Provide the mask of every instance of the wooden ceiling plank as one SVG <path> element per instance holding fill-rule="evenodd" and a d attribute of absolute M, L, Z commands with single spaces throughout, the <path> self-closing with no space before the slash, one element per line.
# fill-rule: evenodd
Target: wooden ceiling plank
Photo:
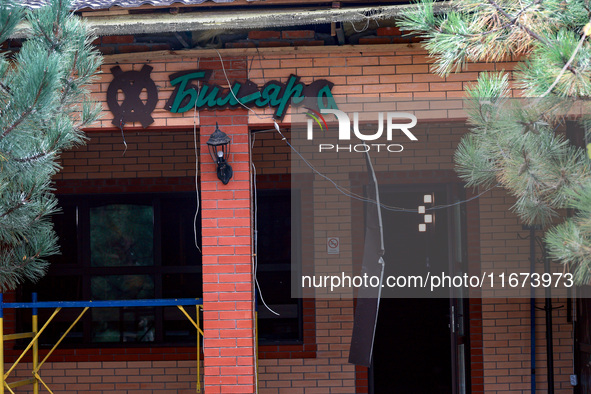
<path fill-rule="evenodd" d="M 383 52 L 399 53 L 406 52 L 420 52 L 424 51 L 421 45 L 417 43 L 411 44 L 389 44 L 367 45 L 320 46 L 284 47 L 248 48 L 206 49 L 191 49 L 176 51 L 163 51 L 143 52 L 124 54 L 104 55 L 104 64 L 151 62 L 160 62 L 183 58 L 218 57 L 218 53 L 223 57 L 242 56 L 275 55 L 298 54 L 315 54 L 319 53 L 340 54 L 354 53 L 355 54 L 369 54 Z"/>

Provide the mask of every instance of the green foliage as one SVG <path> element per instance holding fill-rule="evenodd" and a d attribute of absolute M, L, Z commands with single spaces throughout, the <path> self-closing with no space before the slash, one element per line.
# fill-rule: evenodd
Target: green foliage
<path fill-rule="evenodd" d="M 47 267 L 45 258 L 58 252 L 57 239 L 49 216 L 58 211 L 56 199 L 52 192 L 51 179 L 60 169 L 57 159 L 63 150 L 84 143 L 85 138 L 81 129 L 98 119 L 101 106 L 90 100 L 86 86 L 91 83 L 101 63 L 101 57 L 91 44 L 93 38 L 83 21 L 69 12 L 69 1 L 52 1 L 50 5 L 34 10 L 24 9 L 13 0 L 0 0 L 0 42 L 7 41 L 19 22 L 28 22 L 30 27 L 28 36 L 18 53 L 0 53 L 0 291 L 11 289 L 26 279 L 35 280 L 43 275 Z"/>
<path fill-rule="evenodd" d="M 567 71 L 559 75 L 563 68 L 577 48 L 580 38 L 579 32 L 560 29 L 552 38 L 553 45 L 549 47 L 538 45 L 526 61 L 520 64 L 517 69 L 517 75 L 521 85 L 529 96 L 536 97 L 543 95 L 558 77 L 559 78 L 553 92 L 556 96 L 568 98 L 581 98 L 588 97 L 591 93 L 591 47 L 584 45 L 577 53 Z"/>
<path fill-rule="evenodd" d="M 481 73 L 477 83 L 466 91 L 468 120 L 472 131 L 463 137 L 455 154 L 456 170 L 468 187 L 500 185 L 516 198 L 513 209 L 525 223 L 551 226 L 557 220 L 559 208 L 575 208 L 577 215 L 548 230 L 546 242 L 552 257 L 573 269 L 576 284 L 589 284 L 591 279 L 591 166 L 584 150 L 570 144 L 563 134 L 566 114 L 582 114 L 580 122 L 589 134 L 591 123 L 588 109 L 579 105 L 591 96 L 591 45 L 587 36 L 591 31 L 591 10 L 586 0 L 456 0 L 449 9 L 436 13 L 434 0 L 421 0 L 414 9 L 405 13 L 399 26 L 425 38 L 425 47 L 435 59 L 435 71 L 442 76 L 464 69 L 469 62 L 494 62 L 519 58 L 523 60 L 512 73 Z M 524 99 L 512 98 L 510 80 L 512 76 L 512 86 L 523 89 Z"/>
<path fill-rule="evenodd" d="M 589 258 L 591 251 L 591 185 L 588 184 L 572 192 L 573 201 L 573 205 L 579 207 L 575 216 L 552 228 L 548 231 L 545 239 L 552 257 L 553 258 L 562 262 L 573 269 L 574 274 L 580 283 L 590 283 L 591 279 L 591 262 Z"/>
<path fill-rule="evenodd" d="M 460 70 L 469 62 L 492 62 L 509 59 L 517 55 L 530 55 L 544 59 L 550 56 L 547 52 L 558 51 L 561 44 L 566 44 L 573 36 L 578 36 L 590 17 L 589 8 L 585 0 L 531 0 L 527 1 L 505 0 L 458 0 L 453 2 L 450 10 L 435 14 L 435 0 L 420 0 L 416 7 L 405 12 L 398 25 L 404 30 L 410 31 L 426 39 L 425 47 L 435 59 L 436 72 L 442 76 Z M 547 70 L 552 69 L 560 71 L 562 67 L 559 63 L 547 63 L 542 66 Z M 562 64 L 566 63 L 567 57 Z"/>

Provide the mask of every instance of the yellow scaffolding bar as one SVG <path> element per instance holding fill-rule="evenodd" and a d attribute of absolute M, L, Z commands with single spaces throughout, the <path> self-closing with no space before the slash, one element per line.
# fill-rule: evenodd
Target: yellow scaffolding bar
<path fill-rule="evenodd" d="M 197 382 L 196 391 L 201 393 L 200 374 L 200 339 L 199 335 L 203 336 L 204 334 L 200 327 L 200 310 L 202 310 L 202 306 L 197 304 L 196 309 L 196 321 L 192 319 L 190 315 L 186 311 L 182 305 L 177 305 L 179 309 L 195 327 L 197 330 Z"/>
<path fill-rule="evenodd" d="M 35 307 L 32 312 L 32 330 L 33 338 L 37 337 L 39 333 L 38 326 L 38 311 Z M 32 362 L 34 371 L 38 368 L 39 351 L 39 345 L 37 340 L 35 340 L 33 346 L 33 358 Z M 34 377 L 32 382 L 34 387 L 33 390 L 35 394 L 39 394 L 39 381 L 33 372 Z M 33 295 L 33 302 L 37 302 L 37 295 L 35 292 Z"/>
<path fill-rule="evenodd" d="M 29 332 L 25 332 L 27 333 L 22 333 L 8 334 L 4 336 L 4 340 L 6 341 L 11 340 L 16 340 L 20 339 L 33 338 L 35 335 L 35 333 Z"/>
<path fill-rule="evenodd" d="M 4 345 L 3 314 L 3 309 L 0 309 L 0 377 L 2 377 L 2 381 L 0 383 L 0 394 L 4 394 L 5 392 L 4 387 L 4 383 L 5 383 L 3 378 L 4 374 Z M 2 294 L 0 294 L 0 305 L 2 301 Z"/>

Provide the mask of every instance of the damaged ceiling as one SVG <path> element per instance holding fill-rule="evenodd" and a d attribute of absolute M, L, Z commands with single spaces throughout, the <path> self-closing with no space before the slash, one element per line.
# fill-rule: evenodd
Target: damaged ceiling
<path fill-rule="evenodd" d="M 338 45 L 349 44 L 356 44 L 360 37 L 374 33 L 378 27 L 395 26 L 396 17 L 404 10 L 414 5 L 396 2 L 375 1 L 355 2 L 347 1 L 326 3 L 322 1 L 256 0 L 73 0 L 74 8 L 79 9 L 97 36 L 124 35 L 135 35 L 140 40 L 147 40 L 151 43 L 178 41 L 177 45 L 170 45 L 174 49 L 224 47 L 225 42 L 243 39 L 244 34 L 251 30 L 303 28 L 316 31 L 318 39 L 325 41 L 326 46 L 337 42 L 334 37 L 338 36 Z M 19 39 L 28 36 L 28 26 L 24 22 L 16 30 L 11 38 Z M 34 7 L 43 5 L 49 0 L 23 0 L 24 4 Z M 442 9 L 449 7 L 448 2 L 442 2 L 435 7 Z M 324 37 L 327 26 L 332 37 Z M 231 7 L 214 7 L 225 4 Z"/>
<path fill-rule="evenodd" d="M 329 24 L 333 22 L 363 22 L 371 20 L 381 20 L 390 19 L 400 14 L 402 10 L 411 5 L 394 5 L 390 6 L 345 8 L 269 10 L 246 11 L 236 12 L 197 12 L 173 14 L 145 14 L 117 15 L 107 18 L 99 18 L 87 17 L 88 21 L 98 35 L 138 34 L 143 33 L 153 34 L 180 31 L 187 31 L 250 29 L 259 29 L 294 26 L 325 24 Z"/>
<path fill-rule="evenodd" d="M 94 9 L 108 9 L 112 7 L 134 8 L 146 5 L 158 7 L 166 7 L 174 4 L 189 5 L 197 5 L 205 2 L 222 3 L 231 3 L 236 0 L 73 0 L 72 5 L 73 9 L 78 10 L 87 8 Z M 45 5 L 49 2 L 46 0 L 24 0 L 21 4 L 34 8 L 40 7 Z"/>
<path fill-rule="evenodd" d="M 88 22 L 94 29 L 96 35 L 150 34 L 189 31 L 222 30 L 253 29 L 261 29 L 281 27 L 329 24 L 335 22 L 367 23 L 371 21 L 390 20 L 399 15 L 403 9 L 413 6 L 408 4 L 396 5 L 337 8 L 293 9 L 259 9 L 251 11 L 223 12 L 144 13 L 93 17 L 91 12 L 86 18 Z M 26 25 L 21 25 L 12 38 L 21 38 L 26 36 Z M 160 2 L 173 0 L 153 0 Z M 203 0 L 184 0 L 188 1 L 205 1 Z M 447 5 L 443 2 L 440 8 Z M 139 2 L 141 0 L 126 0 Z"/>

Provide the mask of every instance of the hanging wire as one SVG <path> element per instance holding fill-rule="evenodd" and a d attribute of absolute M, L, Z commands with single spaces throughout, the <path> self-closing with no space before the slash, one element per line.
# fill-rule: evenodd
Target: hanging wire
<path fill-rule="evenodd" d="M 260 116 L 258 113 L 248 106 L 242 103 L 235 94 L 232 89 L 229 90 L 235 99 L 241 106 L 255 115 L 258 119 L 269 119 L 273 120 L 275 130 L 279 133 L 283 140 L 297 156 L 301 158 L 304 163 L 317 175 L 331 183 L 339 192 L 348 197 L 359 201 L 377 204 L 377 201 L 365 197 L 355 193 L 337 184 L 333 179 L 317 170 L 308 160 L 304 158 L 300 152 L 293 146 L 281 131 L 280 127 L 272 115 Z M 466 203 L 474 200 L 489 192 L 500 185 L 500 183 L 498 183 L 473 197 L 450 204 L 435 206 L 427 209 L 428 211 L 448 208 Z M 380 203 L 380 206 L 384 209 L 390 211 L 398 212 L 417 213 L 418 209 L 410 209 L 399 207 L 385 205 Z M 231 85 L 226 71 L 221 53 L 216 48 L 215 50 L 219 57 L 224 75 L 228 85 Z"/>
<path fill-rule="evenodd" d="M 196 209 L 195 214 L 193 220 L 194 244 L 202 255 L 202 251 L 198 244 L 197 223 L 198 216 L 200 208 L 199 183 L 198 181 L 199 169 L 198 146 L 196 128 L 197 104 L 197 99 L 195 103 L 193 118 L 193 135 L 194 143 L 195 165 L 195 181 L 196 203 Z M 200 90 L 199 81 L 197 89 Z"/>
<path fill-rule="evenodd" d="M 272 313 L 278 316 L 280 315 L 266 304 L 257 277 L 258 260 L 257 251 L 257 238 L 258 234 L 256 217 L 258 209 L 256 195 L 256 168 L 252 159 L 250 156 L 251 165 L 253 169 L 253 179 L 252 183 L 255 194 L 250 196 L 253 201 L 254 207 L 254 239 L 255 243 L 253 261 L 253 270 L 255 277 L 255 285 L 258 291 L 261 301 L 266 308 Z M 257 115 L 257 117 L 264 119 L 272 118 L 272 116 L 261 117 L 253 110 L 249 107 L 243 104 L 236 96 L 232 89 L 229 90 L 235 99 L 241 106 Z M 225 78 L 229 86 L 231 86 L 224 64 L 223 59 L 219 51 L 216 48 L 215 50 L 218 55 Z M 254 146 L 255 139 L 253 139 L 252 146 Z M 250 152 L 252 152 L 252 148 L 251 146 Z"/>
<path fill-rule="evenodd" d="M 379 204 L 376 200 L 365 197 L 355 193 L 339 185 L 333 180 L 319 171 L 306 159 L 302 156 L 298 150 L 294 148 L 281 131 L 279 126 L 275 121 L 275 128 L 285 142 L 302 160 L 312 171 L 324 179 L 330 182 L 338 191 L 352 199 L 368 203 Z M 427 209 L 429 211 L 447 208 L 469 202 L 487 193 L 498 186 L 500 185 L 498 183 L 475 196 L 468 199 L 455 202 L 451 204 L 435 206 Z M 386 210 L 397 212 L 418 213 L 418 209 L 409 209 L 400 207 L 390 206 L 380 203 L 379 202 L 380 207 Z"/>
<path fill-rule="evenodd" d="M 266 120 L 271 119 L 277 132 L 294 153 L 296 153 L 313 172 L 330 182 L 339 192 L 349 197 L 360 201 L 378 204 L 378 202 L 356 194 L 337 184 L 334 180 L 315 169 L 301 154 L 298 150 L 294 148 L 282 132 L 279 126 L 273 116 L 262 116 L 248 106 L 242 103 L 235 94 L 232 89 L 228 89 L 239 105 L 260 119 Z M 252 151 L 255 140 L 254 133 L 250 133 L 253 138 L 251 148 L 249 151 L 251 165 L 253 170 L 252 187 L 254 194 L 251 198 L 253 198 L 254 210 L 254 238 L 253 270 L 255 278 L 255 282 L 254 286 L 258 289 L 261 300 L 263 304 L 269 311 L 278 316 L 279 314 L 271 309 L 265 302 L 261 291 L 256 273 L 258 261 L 257 250 L 257 238 L 258 234 L 256 218 L 257 213 L 256 186 L 256 168 L 252 159 Z M 497 184 L 475 196 L 468 199 L 451 204 L 433 207 L 428 210 L 441 209 L 456 206 L 476 199 L 487 193 L 498 186 Z M 394 211 L 416 213 L 417 209 L 409 209 L 387 206 L 380 203 L 380 207 L 390 211 Z M 232 86 L 226 71 L 221 53 L 216 48 L 215 50 L 219 58 L 224 76 L 229 86 Z M 255 369 L 255 381 L 258 389 L 258 363 Z M 255 340 L 255 350 L 258 354 L 258 344 Z M 256 325 L 252 328 L 256 336 Z M 253 319 L 256 312 L 253 309 Z M 260 52 L 259 54 L 259 62 L 261 63 Z M 273 131 L 271 130 L 265 130 L 262 132 Z"/>
<path fill-rule="evenodd" d="M 252 259 L 252 268 L 255 281 L 251 288 L 252 294 L 255 295 L 255 304 L 256 302 L 256 288 L 258 287 L 257 274 L 257 238 L 258 234 L 257 225 L 257 210 L 256 191 L 253 196 L 253 191 L 256 187 L 256 178 L 250 177 L 251 187 L 251 201 L 253 201 L 254 207 L 253 223 L 254 245 Z M 254 372 L 255 382 L 255 392 L 258 393 L 258 354 L 259 350 L 258 339 L 258 316 L 256 306 L 252 312 L 252 321 L 257 323 L 252 326 L 253 336 L 255 338 L 254 345 L 254 350 L 256 357 Z M 251 147 L 249 150 L 249 162 L 254 164 L 252 158 L 252 147 L 254 144 L 254 138 Z M 262 293 L 261 298 L 262 300 Z"/>
<path fill-rule="evenodd" d="M 280 316 L 280 314 L 273 310 L 265 301 L 260 286 L 257 275 L 258 271 L 258 222 L 257 218 L 258 210 L 257 187 L 256 177 L 257 173 L 256 171 L 256 167 L 253 160 L 251 160 L 251 164 L 253 172 L 252 179 L 252 194 L 254 214 L 253 224 L 254 228 L 254 268 L 255 284 L 258 291 L 259 296 L 263 305 L 272 313 L 277 316 Z M 252 138 L 251 152 L 254 145 L 256 138 L 253 133 Z"/>
<path fill-rule="evenodd" d="M 365 32 L 369 28 L 371 20 L 369 16 L 365 15 L 364 16 L 365 20 L 365 24 L 361 29 L 357 29 L 355 25 L 355 22 L 351 21 L 348 22 L 352 25 L 351 26 L 356 33 L 361 33 Z"/>
<path fill-rule="evenodd" d="M 229 90 L 232 95 L 239 105 L 251 112 L 258 118 L 264 120 L 274 119 L 272 115 L 268 115 L 262 116 L 260 115 L 255 111 L 240 101 L 234 92 L 231 88 Z M 225 68 L 223 59 L 221 54 L 218 50 L 214 48 L 220 60 L 220 61 L 225 78 L 229 86 L 231 86 L 231 84 Z"/>
<path fill-rule="evenodd" d="M 356 33 L 361 33 L 365 32 L 369 28 L 372 21 L 376 23 L 377 27 L 380 27 L 378 19 L 375 15 L 381 15 L 381 13 L 376 10 L 371 10 L 362 15 L 360 12 L 360 16 L 365 19 L 365 24 L 361 29 L 357 29 L 354 22 L 350 20 L 348 21 L 351 25 L 353 29 Z"/>
<path fill-rule="evenodd" d="M 127 152 L 128 146 L 125 137 L 123 128 L 125 124 L 123 120 L 121 119 L 120 118 L 119 126 L 121 133 L 121 134 L 125 148 L 123 153 L 122 156 L 125 156 L 126 150 Z"/>
<path fill-rule="evenodd" d="M 281 315 L 269 307 L 265 300 L 259 284 L 257 275 L 258 267 L 258 225 L 257 216 L 258 208 L 256 176 L 256 167 L 252 158 L 252 151 L 256 138 L 253 133 L 252 138 L 252 143 L 250 151 L 250 161 L 253 171 L 252 181 L 251 198 L 253 202 L 254 216 L 253 222 L 254 228 L 254 246 L 253 269 L 255 280 L 255 285 L 262 303 L 270 312 L 278 316 Z M 220 59 L 223 72 L 228 85 L 231 85 L 225 69 L 223 59 L 219 51 L 216 51 Z M 232 90 L 231 88 L 230 91 L 238 103 L 248 110 L 254 112 L 252 109 L 240 102 Z M 251 68 L 253 63 L 251 62 Z M 260 63 L 260 56 L 259 61 Z"/>

